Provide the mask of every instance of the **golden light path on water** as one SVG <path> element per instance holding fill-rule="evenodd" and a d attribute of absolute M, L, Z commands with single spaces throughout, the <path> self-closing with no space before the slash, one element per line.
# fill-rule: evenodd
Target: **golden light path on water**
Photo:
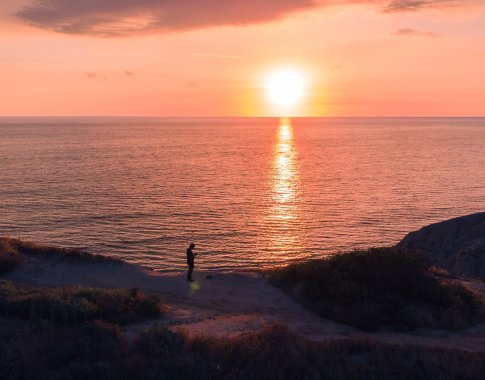
<path fill-rule="evenodd" d="M 298 227 L 300 218 L 298 205 L 299 203 L 299 172 L 293 135 L 293 127 L 289 118 L 282 118 L 280 122 L 273 155 L 273 174 L 271 190 L 272 192 L 272 199 L 269 217 L 272 229 L 272 233 L 270 241 L 275 250 L 284 256 L 293 250 L 295 245 L 299 245 Z M 285 257 L 285 259 L 291 259 L 291 257 Z"/>
<path fill-rule="evenodd" d="M 178 273 L 186 269 L 184 258 L 187 245 L 194 240 L 201 254 L 196 264 L 198 270 L 248 270 L 286 264 L 296 259 L 317 258 L 340 251 L 395 244 L 409 232 L 431 223 L 483 210 L 485 199 L 485 118 L 350 118 L 293 118 L 289 120 L 246 118 L 239 119 L 183 118 L 0 118 L 0 209 L 0 236 L 11 236 L 44 244 L 80 249 L 113 256 L 160 271 Z"/>

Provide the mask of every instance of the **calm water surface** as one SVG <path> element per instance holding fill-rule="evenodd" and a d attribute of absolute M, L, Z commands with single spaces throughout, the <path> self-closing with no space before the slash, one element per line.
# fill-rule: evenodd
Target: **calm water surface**
<path fill-rule="evenodd" d="M 225 270 L 258 268 L 308 257 L 318 257 L 353 248 L 394 244 L 408 232 L 429 223 L 485 209 L 485 118 L 325 119 L 219 119 L 87 118 L 0 118 L 0 235 L 17 237 L 55 245 L 83 248 L 93 252 L 113 255 L 163 271 L 185 270 L 185 250 L 189 242 L 195 241 L 201 253 L 197 263 L 201 268 Z"/>

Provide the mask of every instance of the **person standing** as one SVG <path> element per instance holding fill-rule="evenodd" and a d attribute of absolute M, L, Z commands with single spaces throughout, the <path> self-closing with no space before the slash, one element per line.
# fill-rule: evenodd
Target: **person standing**
<path fill-rule="evenodd" d="M 194 260 L 197 253 L 194 253 L 193 250 L 195 248 L 195 244 L 193 243 L 192 242 L 187 250 L 187 262 L 188 266 L 187 281 L 193 281 L 192 276 L 192 275 L 194 268 Z"/>

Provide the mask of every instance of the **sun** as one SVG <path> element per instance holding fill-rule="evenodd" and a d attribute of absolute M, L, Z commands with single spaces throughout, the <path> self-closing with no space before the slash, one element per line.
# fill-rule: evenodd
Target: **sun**
<path fill-rule="evenodd" d="M 289 69 L 282 69 L 272 72 L 267 78 L 265 86 L 268 99 L 273 105 L 280 107 L 288 107 L 297 105 L 303 97 L 305 92 L 306 83 L 304 75 L 298 70 L 287 68 Z"/>

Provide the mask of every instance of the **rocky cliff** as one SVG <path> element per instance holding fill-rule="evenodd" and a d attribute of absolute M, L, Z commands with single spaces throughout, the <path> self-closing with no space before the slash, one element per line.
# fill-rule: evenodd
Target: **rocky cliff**
<path fill-rule="evenodd" d="M 469 277 L 480 277 L 485 278 L 485 212 L 481 212 L 448 220 L 430 225 L 408 234 L 397 246 L 406 250 L 422 252 L 428 260 L 435 266 L 444 268 L 454 275 Z"/>

